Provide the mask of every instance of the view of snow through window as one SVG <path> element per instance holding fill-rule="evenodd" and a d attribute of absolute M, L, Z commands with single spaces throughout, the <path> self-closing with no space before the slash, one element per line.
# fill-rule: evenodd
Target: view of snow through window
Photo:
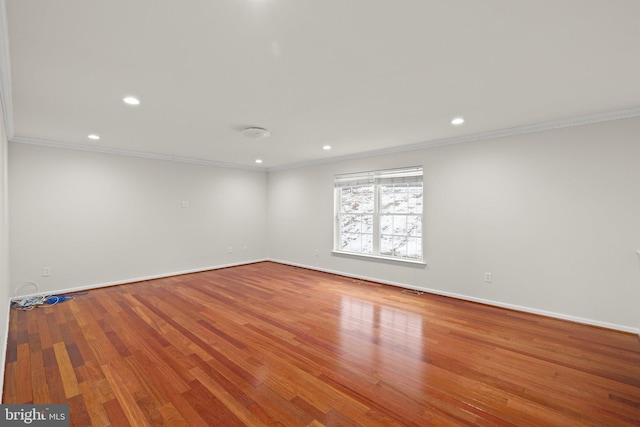
<path fill-rule="evenodd" d="M 356 185 L 348 185 L 349 178 L 343 179 L 340 184 L 336 180 L 337 234 L 336 250 L 344 252 L 416 260 L 422 260 L 422 223 L 423 201 L 422 170 L 419 175 L 396 177 L 389 172 L 385 172 L 386 178 L 378 178 L 375 172 L 369 174 L 373 183 L 364 183 L 368 178 L 352 178 Z"/>

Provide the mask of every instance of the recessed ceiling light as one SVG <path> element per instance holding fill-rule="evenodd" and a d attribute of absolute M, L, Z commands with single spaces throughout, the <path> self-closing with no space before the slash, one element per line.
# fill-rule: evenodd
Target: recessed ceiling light
<path fill-rule="evenodd" d="M 89 139 L 94 140 L 99 140 L 100 138 L 100 136 L 95 134 L 91 134 L 87 136 Z"/>
<path fill-rule="evenodd" d="M 270 136 L 270 132 L 266 129 L 259 127 L 247 127 L 241 131 L 244 136 L 249 138 L 256 139 L 262 139 L 267 137 Z"/>
<path fill-rule="evenodd" d="M 130 105 L 138 105 L 140 104 L 140 100 L 137 98 L 130 96 L 123 98 L 123 102 L 124 102 Z"/>
<path fill-rule="evenodd" d="M 455 125 L 459 125 L 463 124 L 465 120 L 463 118 L 459 117 L 455 118 L 451 121 L 451 124 Z"/>
<path fill-rule="evenodd" d="M 257 164 L 261 164 L 263 161 L 260 159 L 256 159 L 255 162 Z"/>
<path fill-rule="evenodd" d="M 332 147 L 329 145 L 325 145 L 322 147 L 324 151 L 325 149 L 326 151 L 331 150 Z"/>

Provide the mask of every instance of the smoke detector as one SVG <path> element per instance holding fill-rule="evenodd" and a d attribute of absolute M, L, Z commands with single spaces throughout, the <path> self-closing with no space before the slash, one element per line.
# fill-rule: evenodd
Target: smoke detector
<path fill-rule="evenodd" d="M 247 127 L 241 131 L 244 136 L 249 138 L 256 139 L 262 139 L 267 137 L 270 136 L 270 132 L 266 129 L 259 127 Z"/>

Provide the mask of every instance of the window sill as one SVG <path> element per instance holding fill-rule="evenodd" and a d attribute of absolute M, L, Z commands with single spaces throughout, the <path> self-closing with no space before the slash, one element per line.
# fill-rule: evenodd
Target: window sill
<path fill-rule="evenodd" d="M 388 257 L 376 255 L 362 254 L 360 253 L 348 252 L 333 250 L 331 254 L 342 256 L 373 259 L 385 261 L 396 262 L 400 263 L 418 265 L 422 265 L 427 266 L 426 262 L 423 260 L 403 259 L 403 258 Z"/>

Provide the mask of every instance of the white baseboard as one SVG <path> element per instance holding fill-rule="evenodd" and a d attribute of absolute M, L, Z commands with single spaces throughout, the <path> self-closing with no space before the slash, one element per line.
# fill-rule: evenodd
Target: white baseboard
<path fill-rule="evenodd" d="M 133 278 L 101 283 L 85 285 L 44 292 L 40 292 L 12 297 L 11 300 L 18 298 L 33 296 L 53 295 L 57 295 L 77 292 L 106 287 L 128 284 L 139 282 L 188 274 L 202 272 L 255 263 L 259 262 L 268 261 L 268 259 L 258 259 L 239 262 L 186 270 L 173 272 L 169 272 L 155 275 Z"/>
<path fill-rule="evenodd" d="M 396 282 L 383 280 L 376 278 L 353 274 L 335 270 L 327 269 L 275 259 L 269 259 L 269 261 L 334 274 L 357 279 L 375 282 L 407 289 L 417 290 L 422 292 L 464 300 L 522 312 L 540 315 L 547 317 L 593 326 L 635 334 L 640 336 L 640 328 L 635 328 L 627 326 L 605 322 L 559 313 L 522 306 L 496 301 L 459 294 L 444 291 L 435 289 L 427 288 Z"/>
<path fill-rule="evenodd" d="M 329 273 L 357 279 L 371 281 L 402 288 L 416 290 L 437 295 L 445 296 L 528 313 L 594 326 L 636 334 L 640 336 L 640 328 L 637 328 L 590 319 L 523 306 L 480 298 L 428 288 L 422 287 L 391 281 L 383 280 L 378 278 L 359 275 L 345 272 L 270 258 L 259 259 L 181 271 L 170 272 L 149 276 L 126 279 L 110 282 L 86 285 L 46 292 L 42 292 L 26 295 L 21 295 L 20 297 L 71 293 L 99 288 L 126 284 L 187 274 L 207 271 L 267 261 Z"/>

